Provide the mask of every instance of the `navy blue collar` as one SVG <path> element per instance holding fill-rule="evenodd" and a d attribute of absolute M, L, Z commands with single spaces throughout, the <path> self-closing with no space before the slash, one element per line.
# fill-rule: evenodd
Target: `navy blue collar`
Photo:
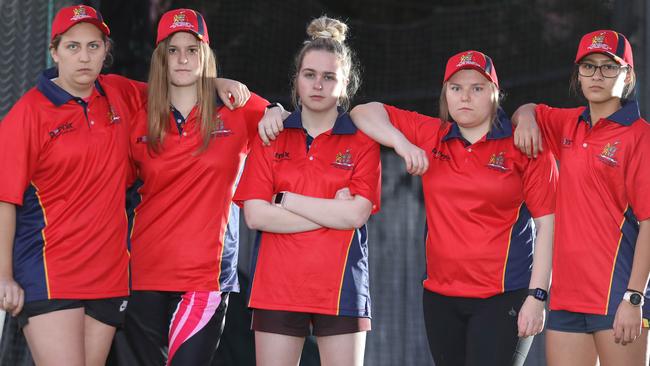
<path fill-rule="evenodd" d="M 606 118 L 607 120 L 615 122 L 623 126 L 629 126 L 633 123 L 640 118 L 640 113 L 638 103 L 636 100 L 628 100 L 622 99 L 621 102 L 622 107 L 618 110 Z M 578 122 L 583 121 L 591 125 L 591 121 L 590 110 L 588 105 L 579 117 Z"/>
<path fill-rule="evenodd" d="M 39 76 L 37 83 L 37 89 L 55 105 L 58 107 L 66 103 L 71 100 L 78 100 L 82 98 L 74 97 L 51 80 L 58 77 L 58 71 L 55 66 L 51 68 L 44 70 Z M 98 80 L 95 80 L 95 87 L 101 95 L 105 96 L 105 93 Z"/>
<path fill-rule="evenodd" d="M 337 108 L 339 113 L 334 125 L 332 129 L 332 134 L 337 135 L 343 135 L 352 134 L 356 133 L 357 129 L 350 117 L 348 113 L 341 108 Z M 285 119 L 283 124 L 285 128 L 304 129 L 301 118 L 301 111 L 302 110 L 298 109 Z"/>
<path fill-rule="evenodd" d="M 502 108 L 498 108 L 497 113 L 496 120 L 491 127 L 486 137 L 487 140 L 493 140 L 507 138 L 512 136 L 513 130 L 512 122 Z M 451 122 L 451 127 L 447 134 L 443 138 L 443 142 L 453 138 L 457 138 L 466 141 L 466 140 L 462 135 L 457 123 Z"/>

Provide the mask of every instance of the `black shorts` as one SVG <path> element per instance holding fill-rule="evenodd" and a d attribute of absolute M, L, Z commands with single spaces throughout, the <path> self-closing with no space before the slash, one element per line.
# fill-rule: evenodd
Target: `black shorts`
<path fill-rule="evenodd" d="M 529 349 L 532 343 L 533 337 L 519 338 L 517 324 L 518 314 L 527 296 L 528 289 L 510 291 L 484 299 L 446 296 L 425 290 L 423 296 L 423 305 L 425 324 L 431 354 L 437 366 L 458 366 L 497 365 L 502 366 L 523 365 Z"/>
<path fill-rule="evenodd" d="M 354 333 L 358 332 L 371 330 L 371 322 L 370 318 L 364 317 L 357 317 L 341 316 L 295 312 L 258 309 L 253 309 L 251 330 L 300 337 L 306 337 L 312 334 L 315 336 L 329 336 Z"/>
<path fill-rule="evenodd" d="M 17 317 L 18 323 L 21 328 L 25 327 L 28 323 L 30 317 L 49 313 L 61 310 L 80 308 L 84 308 L 85 314 L 103 323 L 113 327 L 121 327 L 124 322 L 126 310 L 128 302 L 128 297 L 113 297 L 115 298 L 93 299 L 53 299 L 36 301 L 25 303 L 23 308 Z"/>

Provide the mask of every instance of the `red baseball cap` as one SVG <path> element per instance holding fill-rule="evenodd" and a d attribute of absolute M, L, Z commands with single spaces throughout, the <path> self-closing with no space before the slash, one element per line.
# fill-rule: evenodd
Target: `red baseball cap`
<path fill-rule="evenodd" d="M 110 31 L 106 23 L 104 23 L 103 18 L 100 13 L 90 6 L 82 5 L 76 5 L 74 6 L 64 7 L 57 13 L 52 23 L 51 36 L 51 41 L 57 36 L 64 33 L 73 26 L 81 22 L 87 22 L 96 26 L 101 32 L 107 36 L 110 35 Z"/>
<path fill-rule="evenodd" d="M 586 56 L 593 53 L 600 53 L 605 54 L 611 57 L 616 61 L 623 66 L 629 65 L 633 68 L 633 55 L 631 45 L 623 34 L 610 30 L 599 30 L 587 34 L 583 36 L 579 44 L 575 61 L 577 63 Z"/>
<path fill-rule="evenodd" d="M 200 13 L 190 9 L 175 9 L 164 13 L 158 24 L 156 45 L 174 33 L 182 31 L 189 32 L 195 35 L 200 40 L 208 44 L 209 44 L 209 37 L 206 24 L 203 17 Z"/>
<path fill-rule="evenodd" d="M 490 81 L 494 83 L 498 88 L 499 86 L 496 71 L 490 57 L 478 51 L 472 50 L 468 50 L 457 54 L 451 57 L 448 61 L 446 67 L 443 83 L 448 81 L 449 78 L 462 69 L 473 69 L 478 71 Z"/>

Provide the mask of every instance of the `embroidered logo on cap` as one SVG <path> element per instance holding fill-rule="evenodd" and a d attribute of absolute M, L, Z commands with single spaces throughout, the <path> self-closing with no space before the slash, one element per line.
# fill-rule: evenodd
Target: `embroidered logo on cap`
<path fill-rule="evenodd" d="M 187 20 L 185 13 L 181 12 L 181 13 L 174 15 L 173 22 L 170 26 L 170 28 L 185 27 L 193 28 L 193 25 L 189 22 Z"/>
<path fill-rule="evenodd" d="M 593 37 L 591 43 L 587 48 L 590 50 L 595 49 L 600 49 L 608 51 L 612 50 L 611 49 L 611 47 L 605 43 L 606 38 L 604 32 L 601 32 L 601 33 Z"/>
<path fill-rule="evenodd" d="M 73 17 L 69 19 L 72 21 L 75 21 L 86 18 L 90 17 L 91 16 L 87 14 L 86 11 L 85 7 L 81 6 L 80 6 L 77 8 L 73 9 Z"/>
<path fill-rule="evenodd" d="M 458 67 L 466 65 L 474 65 L 480 67 L 482 66 L 473 60 L 473 52 L 470 51 L 460 57 L 460 62 L 455 66 Z"/>

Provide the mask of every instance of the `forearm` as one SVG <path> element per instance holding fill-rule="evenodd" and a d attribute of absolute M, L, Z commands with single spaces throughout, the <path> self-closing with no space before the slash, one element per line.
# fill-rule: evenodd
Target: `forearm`
<path fill-rule="evenodd" d="M 359 105 L 352 109 L 350 115 L 355 125 L 367 135 L 380 144 L 385 146 L 394 148 L 398 144 L 406 139 L 404 135 L 396 128 L 391 123 L 389 117 L 381 102 L 372 102 L 365 104 Z"/>
<path fill-rule="evenodd" d="M 529 288 L 533 289 L 538 288 L 548 290 L 552 265 L 552 258 L 554 226 L 554 215 L 551 214 L 534 219 L 537 230 L 533 260 L 533 264 L 531 278 Z"/>
<path fill-rule="evenodd" d="M 5 202 L 0 202 L 0 278 L 13 278 L 12 256 L 13 252 L 13 244 L 15 232 L 16 220 L 16 214 L 15 205 Z"/>
<path fill-rule="evenodd" d="M 263 200 L 249 200 L 244 203 L 244 215 L 247 226 L 251 229 L 275 233 L 295 233 L 315 230 L 323 227 L 301 216 L 295 214 L 287 210 L 271 204 Z"/>
<path fill-rule="evenodd" d="M 530 121 L 535 121 L 536 116 L 535 112 L 536 104 L 534 103 L 529 103 L 520 106 L 513 114 L 511 119 L 513 124 L 516 126 L 521 122 Z"/>
<path fill-rule="evenodd" d="M 358 195 L 349 200 L 316 198 L 302 195 L 290 192 L 285 193 L 282 206 L 287 210 L 328 228 L 344 230 L 361 227 L 367 222 L 372 206 L 370 201 Z"/>
<path fill-rule="evenodd" d="M 639 291 L 644 293 L 647 286 L 650 269 L 650 219 L 640 222 L 640 227 L 635 249 L 632 267 L 632 270 L 628 284 L 628 288 L 632 290 Z"/>

